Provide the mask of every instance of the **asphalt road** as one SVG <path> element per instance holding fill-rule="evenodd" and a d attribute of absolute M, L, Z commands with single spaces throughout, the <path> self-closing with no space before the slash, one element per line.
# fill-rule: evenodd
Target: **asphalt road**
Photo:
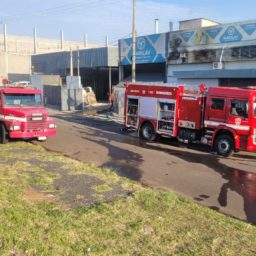
<path fill-rule="evenodd" d="M 58 127 L 58 133 L 56 137 L 50 138 L 42 144 L 47 149 L 63 153 L 71 157 L 88 163 L 92 163 L 98 166 L 111 168 L 122 175 L 141 182 L 150 186 L 163 189 L 171 190 L 185 197 L 192 198 L 197 202 L 213 209 L 240 219 L 246 220 L 252 223 L 256 223 L 256 153 L 241 152 L 229 158 L 225 158 L 219 157 L 212 153 L 207 147 L 197 146 L 190 148 L 184 146 L 180 146 L 175 142 L 170 142 L 166 139 L 161 141 L 147 143 L 136 137 L 136 134 L 121 132 L 121 126 L 112 122 L 95 118 L 83 117 L 72 114 L 63 114 L 57 113 L 55 115 Z"/>

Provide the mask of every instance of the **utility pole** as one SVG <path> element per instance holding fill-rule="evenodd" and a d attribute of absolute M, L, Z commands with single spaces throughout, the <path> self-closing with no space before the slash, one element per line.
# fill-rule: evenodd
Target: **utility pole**
<path fill-rule="evenodd" d="M 73 76 L 73 54 L 71 46 L 70 49 L 70 76 Z"/>
<path fill-rule="evenodd" d="M 84 34 L 84 48 L 87 48 L 88 44 L 88 43 L 87 40 L 88 42 L 88 38 L 87 34 Z"/>
<path fill-rule="evenodd" d="M 37 31 L 35 27 L 34 30 L 34 34 L 33 32 L 34 36 L 34 54 L 38 53 L 37 52 Z"/>
<path fill-rule="evenodd" d="M 7 28 L 6 24 L 3 24 L 4 41 L 4 45 L 5 59 L 5 68 L 6 76 L 8 77 L 9 68 L 8 65 L 9 67 L 8 58 L 8 45 L 7 32 Z"/>
<path fill-rule="evenodd" d="M 158 34 L 159 32 L 159 19 L 155 19 L 155 34 Z"/>
<path fill-rule="evenodd" d="M 60 40 L 61 46 L 61 50 L 63 50 L 64 46 L 63 42 L 64 44 L 64 34 L 62 29 L 60 32 Z"/>
<path fill-rule="evenodd" d="M 109 95 L 111 98 L 112 88 L 112 70 L 110 65 L 109 67 Z"/>
<path fill-rule="evenodd" d="M 136 0 L 133 0 L 133 14 L 132 31 L 132 82 L 135 83 L 136 81 Z"/>
<path fill-rule="evenodd" d="M 108 37 L 107 35 L 105 38 L 105 46 L 108 47 L 109 42 Z"/>
<path fill-rule="evenodd" d="M 3 24 L 4 39 L 4 52 L 5 52 L 9 51 L 7 49 L 7 29 L 6 24 Z"/>
<path fill-rule="evenodd" d="M 78 45 L 77 48 L 77 76 L 80 76 L 80 50 Z"/>

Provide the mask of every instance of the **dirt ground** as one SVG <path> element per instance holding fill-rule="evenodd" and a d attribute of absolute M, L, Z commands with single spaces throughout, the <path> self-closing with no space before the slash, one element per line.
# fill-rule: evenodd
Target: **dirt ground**
<path fill-rule="evenodd" d="M 147 143 L 138 139 L 136 134 L 132 133 L 125 133 L 121 132 L 122 126 L 112 121 L 105 115 L 99 115 L 89 116 L 78 114 L 61 113 L 54 111 L 54 115 L 57 121 L 58 129 L 58 136 L 50 138 L 42 144 L 45 148 L 62 153 L 76 159 L 102 167 L 110 168 L 119 174 L 141 182 L 150 186 L 174 191 L 183 196 L 190 198 L 201 204 L 234 217 L 256 223 L 256 153 L 241 152 L 229 158 L 225 158 L 219 157 L 212 153 L 207 147 L 197 146 L 190 148 L 177 145 L 177 143 L 164 140 L 151 143 Z"/>
<path fill-rule="evenodd" d="M 71 208 L 84 207 L 89 207 L 98 203 L 111 201 L 119 197 L 123 197 L 131 195 L 132 191 L 124 189 L 120 181 L 109 184 L 105 180 L 93 175 L 94 174 L 88 175 L 76 171 L 77 167 L 75 165 L 73 170 L 69 168 L 56 157 L 48 161 L 50 153 L 44 152 L 35 152 L 33 147 L 23 148 L 16 148 L 20 145 L 10 145 L 11 156 L 10 154 L 7 159 L 0 154 L 0 163 L 3 164 L 14 167 L 20 175 L 28 175 L 28 181 L 31 185 L 24 195 L 24 199 L 35 203 L 48 202 L 56 202 L 65 207 Z"/>

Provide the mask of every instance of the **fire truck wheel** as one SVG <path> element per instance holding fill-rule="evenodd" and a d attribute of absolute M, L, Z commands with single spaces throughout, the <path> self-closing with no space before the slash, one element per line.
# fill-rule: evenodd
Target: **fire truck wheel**
<path fill-rule="evenodd" d="M 7 134 L 6 128 L 5 127 L 3 123 L 1 123 L 0 126 L 0 143 L 4 144 L 8 143 Z"/>
<path fill-rule="evenodd" d="M 214 148 L 218 155 L 220 155 L 226 157 L 231 156 L 234 151 L 234 142 L 233 138 L 229 135 L 221 135 L 217 137 L 214 144 Z"/>
<path fill-rule="evenodd" d="M 146 140 L 151 141 L 155 140 L 156 136 L 153 125 L 150 123 L 145 123 L 141 128 L 140 133 L 141 137 Z"/>

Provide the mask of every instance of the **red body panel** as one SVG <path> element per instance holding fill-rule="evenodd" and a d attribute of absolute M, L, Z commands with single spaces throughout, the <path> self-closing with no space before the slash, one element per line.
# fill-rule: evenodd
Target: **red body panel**
<path fill-rule="evenodd" d="M 160 134 L 167 135 L 177 136 L 178 116 L 178 112 L 177 110 L 179 106 L 180 96 L 184 90 L 184 86 L 174 87 L 170 87 L 158 85 L 145 85 L 129 84 L 126 89 L 125 97 L 124 116 L 124 126 L 139 129 L 145 121 L 150 121 L 156 130 L 158 130 Z M 147 115 L 142 113 L 142 104 L 137 106 L 137 108 L 132 105 L 134 104 L 128 104 L 129 100 L 133 100 L 136 101 L 136 99 L 143 101 L 155 101 L 155 103 L 149 104 L 148 108 L 152 107 L 156 109 L 150 112 L 156 112 Z M 166 110 L 166 116 L 161 115 L 162 121 L 157 123 L 157 112 L 160 107 L 165 108 L 170 108 Z M 143 102 L 145 103 L 144 111 L 146 112 L 147 102 Z M 167 112 L 172 112 L 172 116 L 168 115 Z M 136 117 L 136 121 L 132 120 Z M 154 113 L 156 115 L 153 117 Z"/>
<path fill-rule="evenodd" d="M 204 101 L 205 97 L 202 95 L 185 94 L 181 96 L 180 102 L 179 123 L 179 127 L 189 128 L 199 130 L 203 128 L 203 123 L 202 123 L 204 107 Z"/>
<path fill-rule="evenodd" d="M 219 130 L 225 129 L 230 131 L 234 136 L 235 141 L 236 149 L 246 150 L 251 151 L 256 150 L 256 116 L 254 112 L 253 105 L 256 101 L 256 89 L 249 89 L 226 87 L 213 87 L 209 89 L 207 95 L 206 108 L 204 120 L 204 124 L 206 128 L 214 129 L 216 136 Z M 248 103 L 248 116 L 244 117 L 237 115 L 232 114 L 232 101 L 239 101 Z M 225 105 L 224 110 L 212 110 L 211 105 L 211 99 L 225 99 Z"/>
<path fill-rule="evenodd" d="M 164 98 L 177 99 L 177 97 L 181 91 L 184 91 L 184 89 L 181 85 L 181 87 L 171 87 L 156 85 L 145 85 L 129 84 L 126 89 L 126 95 L 133 96 L 143 97 L 147 97 Z"/>
<path fill-rule="evenodd" d="M 172 137 L 179 136 L 180 130 L 192 131 L 195 135 L 196 140 L 210 137 L 207 144 L 213 145 L 216 137 L 221 133 L 228 133 L 232 135 L 234 139 L 236 149 L 248 150 L 249 151 L 256 150 L 256 89 L 250 89 L 223 87 L 212 87 L 206 92 L 202 86 L 198 91 L 189 92 L 184 90 L 183 86 L 172 87 L 168 86 L 149 84 L 151 85 L 139 84 L 127 84 L 126 87 L 124 113 L 124 126 L 129 128 L 140 129 L 144 122 L 151 122 L 154 127 L 156 133 Z M 247 109 L 247 116 L 243 117 L 240 114 L 236 115 L 232 112 L 233 104 L 237 102 L 244 103 Z M 212 102 L 215 102 L 215 107 Z"/>

